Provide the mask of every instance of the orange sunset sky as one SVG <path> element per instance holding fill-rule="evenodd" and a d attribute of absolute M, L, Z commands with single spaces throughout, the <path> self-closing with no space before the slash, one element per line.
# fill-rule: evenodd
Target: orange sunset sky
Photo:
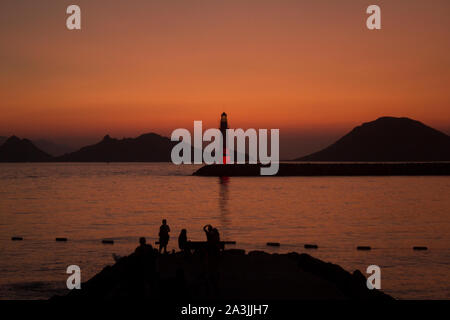
<path fill-rule="evenodd" d="M 181 127 L 192 128 L 194 120 L 203 120 L 205 127 L 217 127 L 221 111 L 229 113 L 230 126 L 245 128 L 279 128 L 283 157 L 295 157 L 327 145 L 356 125 L 385 115 L 410 117 L 448 133 L 450 129 L 450 0 L 335 1 L 267 0 L 182 0 L 164 1 L 140 0 L 118 1 L 111 0 L 31 1 L 2 0 L 0 6 L 0 136 L 15 135 L 30 138 L 45 138 L 77 144 L 96 141 L 107 133 L 115 137 L 134 136 L 150 131 L 169 136 L 173 129 Z M 366 7 L 376 3 L 382 8 L 382 30 L 372 32 L 366 28 Z M 80 5 L 82 12 L 82 31 L 66 30 L 66 7 L 71 4 Z"/>

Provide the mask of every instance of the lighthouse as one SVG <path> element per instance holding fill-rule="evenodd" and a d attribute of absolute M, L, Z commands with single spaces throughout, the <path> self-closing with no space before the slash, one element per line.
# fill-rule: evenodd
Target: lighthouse
<path fill-rule="evenodd" d="M 224 111 L 221 116 L 220 123 L 220 130 L 222 134 L 223 140 L 223 164 L 225 164 L 229 162 L 229 157 L 228 150 L 226 147 L 226 131 L 228 128 L 228 124 L 227 115 Z"/>

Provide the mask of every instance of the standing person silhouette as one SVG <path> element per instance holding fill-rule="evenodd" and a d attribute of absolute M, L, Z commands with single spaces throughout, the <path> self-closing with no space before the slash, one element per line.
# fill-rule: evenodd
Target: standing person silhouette
<path fill-rule="evenodd" d="M 159 245 L 160 243 L 159 249 L 159 253 L 161 253 L 162 249 L 163 247 L 164 249 L 164 253 L 167 253 L 167 245 L 169 241 L 169 236 L 170 228 L 167 224 L 166 218 L 162 220 L 162 225 L 160 226 L 159 237 Z"/>
<path fill-rule="evenodd" d="M 210 225 L 203 226 L 203 229 L 207 238 L 207 253 L 206 257 L 207 265 L 207 275 L 209 287 L 215 295 L 219 293 L 219 270 L 220 248 L 220 234 L 217 228 L 215 228 Z"/>
<path fill-rule="evenodd" d="M 218 255 L 218 254 L 220 250 L 220 235 L 218 229 L 208 224 L 203 227 L 203 229 L 206 235 L 207 239 L 207 248 L 208 254 L 212 255 L 213 256 Z"/>
<path fill-rule="evenodd" d="M 213 234 L 212 233 L 213 228 L 210 224 L 203 226 L 203 231 L 205 232 L 207 239 L 208 245 L 210 242 Z"/>

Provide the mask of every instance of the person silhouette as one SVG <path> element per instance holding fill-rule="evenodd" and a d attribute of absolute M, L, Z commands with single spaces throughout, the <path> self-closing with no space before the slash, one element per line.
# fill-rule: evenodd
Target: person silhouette
<path fill-rule="evenodd" d="M 213 234 L 212 233 L 213 228 L 210 224 L 203 226 L 203 231 L 205 232 L 208 244 L 211 242 L 211 238 Z"/>
<path fill-rule="evenodd" d="M 203 229 L 205 233 L 207 238 L 206 253 L 207 275 L 208 283 L 208 290 L 212 290 L 213 294 L 219 294 L 219 271 L 220 249 L 220 235 L 218 229 L 213 227 L 210 225 L 206 225 Z"/>
<path fill-rule="evenodd" d="M 141 282 L 143 293 L 146 297 L 150 296 L 155 283 L 156 265 L 156 255 L 152 246 L 146 243 L 146 238 L 142 236 L 139 240 L 140 245 L 135 249 L 135 254 L 137 258 L 137 268 L 138 272 L 136 275 L 140 277 L 143 281 Z"/>
<path fill-rule="evenodd" d="M 190 253 L 188 240 L 187 239 L 187 231 L 186 229 L 182 229 L 178 238 L 178 245 L 180 250 L 185 253 L 188 254 Z"/>
<path fill-rule="evenodd" d="M 220 250 L 220 235 L 218 229 L 208 224 L 203 227 L 203 229 L 206 235 L 207 239 L 207 249 L 209 254 L 212 255 L 217 255 Z"/>
<path fill-rule="evenodd" d="M 167 253 L 167 245 L 169 241 L 169 236 L 170 228 L 167 224 L 166 218 L 162 220 L 162 225 L 160 226 L 159 237 L 159 253 L 161 253 L 162 249 L 163 247 L 164 249 L 164 253 Z"/>
<path fill-rule="evenodd" d="M 149 244 L 146 243 L 146 239 L 145 237 L 141 237 L 139 240 L 140 245 L 135 249 L 135 254 L 140 257 L 145 257 L 145 256 L 153 254 L 153 247 Z"/>
<path fill-rule="evenodd" d="M 217 228 L 212 228 L 211 233 L 211 241 L 213 245 L 217 250 L 218 252 L 220 249 L 220 234 Z"/>

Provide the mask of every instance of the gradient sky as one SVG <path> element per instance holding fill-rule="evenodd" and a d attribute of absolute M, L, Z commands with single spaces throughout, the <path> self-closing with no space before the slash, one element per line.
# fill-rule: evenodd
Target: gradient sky
<path fill-rule="evenodd" d="M 261 0 L 174 0 L 170 1 L 132 0 L 127 1 L 85 0 L 58 1 L 48 0 L 2 0 L 0 6 L 0 135 L 16 134 L 23 137 L 78 141 L 94 140 L 108 133 L 114 137 L 135 136 L 149 131 L 169 135 L 173 129 L 180 127 L 192 128 L 194 120 L 203 120 L 205 127 L 217 127 L 221 111 L 227 111 L 233 128 L 281 128 L 282 157 L 294 157 L 323 147 L 358 124 L 386 115 L 414 118 L 448 133 L 450 128 L 450 0 L 341 1 Z M 369 31 L 365 25 L 365 10 L 369 4 L 379 4 L 382 10 L 382 31 Z M 68 31 L 65 26 L 66 6 L 77 3 L 82 9 L 82 31 Z"/>

